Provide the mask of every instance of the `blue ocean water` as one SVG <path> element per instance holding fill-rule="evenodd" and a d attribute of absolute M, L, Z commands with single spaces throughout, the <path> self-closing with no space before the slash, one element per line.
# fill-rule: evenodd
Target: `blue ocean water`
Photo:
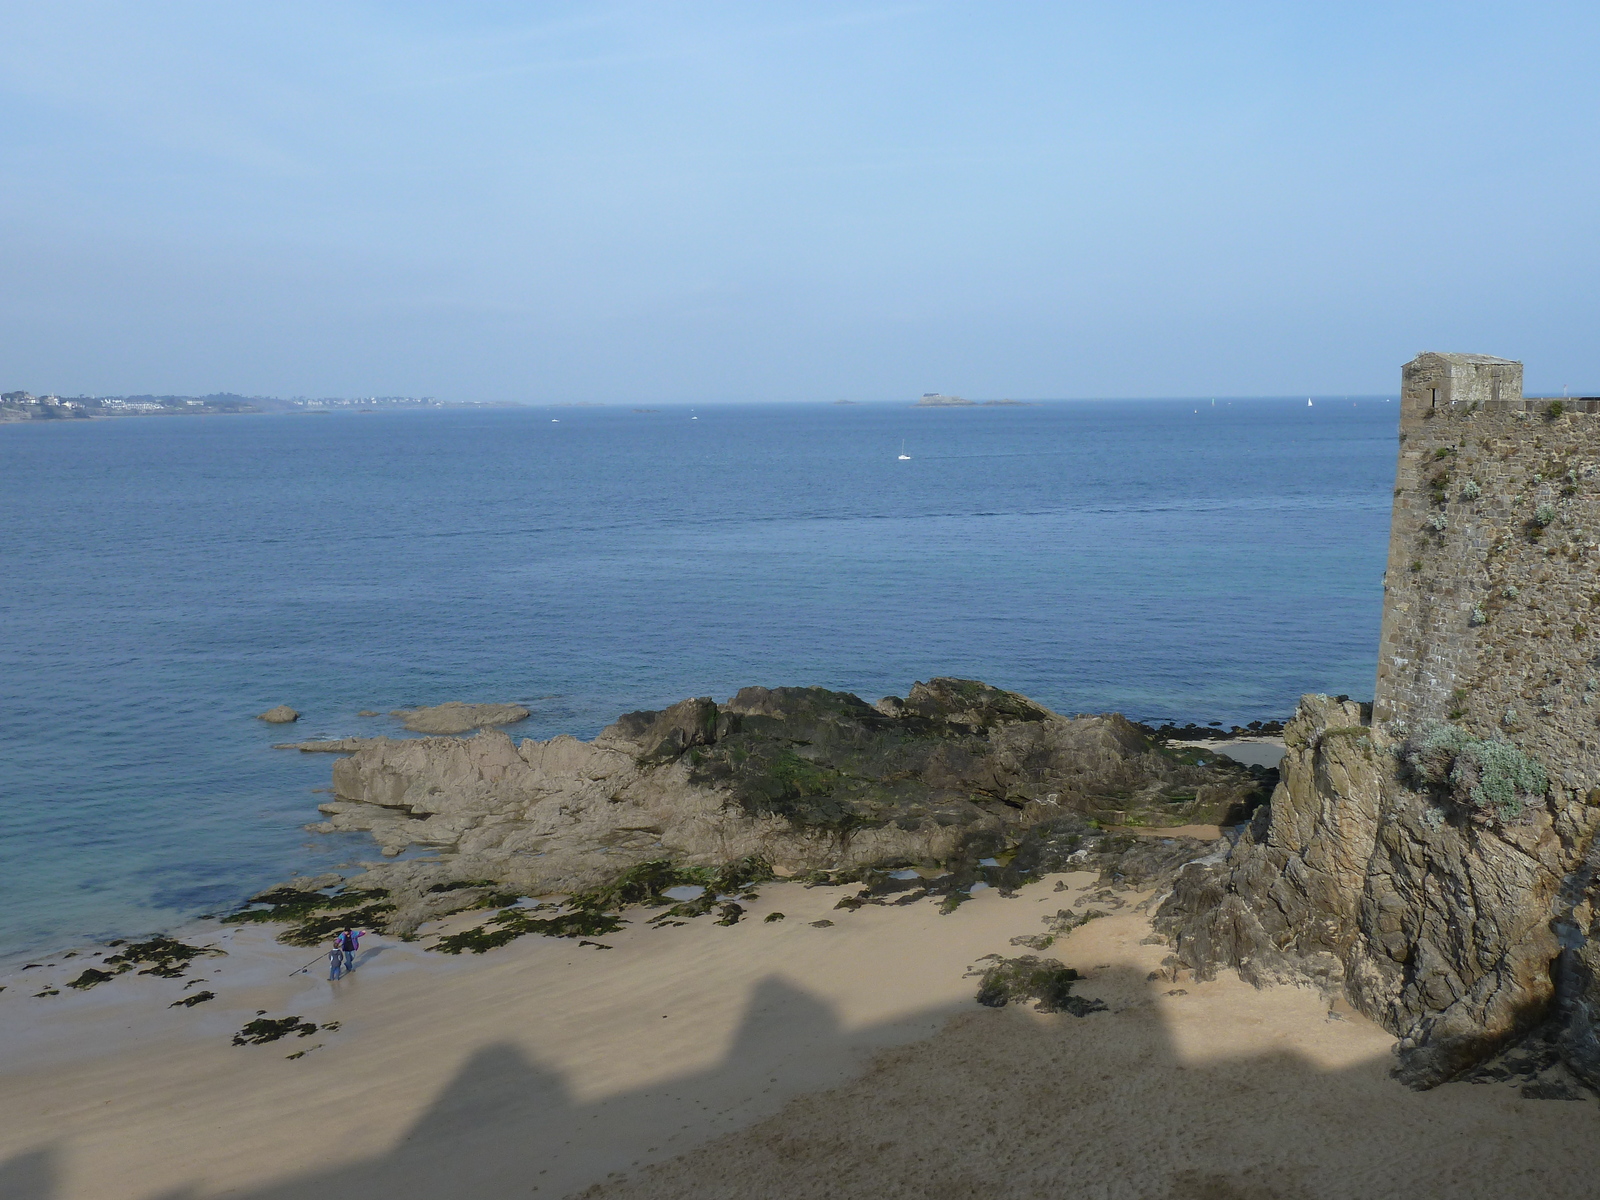
<path fill-rule="evenodd" d="M 370 856 L 365 838 L 306 834 L 332 760 L 270 749 L 275 740 L 390 731 L 393 722 L 356 713 L 455 699 L 524 702 L 535 714 L 516 735 L 593 734 L 620 712 L 755 685 L 818 684 L 877 698 L 938 674 L 980 678 L 1068 712 L 1119 710 L 1137 718 L 1241 721 L 1286 715 L 1304 690 L 1371 695 L 1395 454 L 1396 406 L 1381 399 L 1301 401 L 1076 402 L 964 409 L 818 405 L 458 410 L 35 423 L 0 430 L 0 955 L 157 928 L 230 903 L 285 876 Z M 251 715 L 283 702 L 303 711 L 298 726 L 268 727 Z"/>

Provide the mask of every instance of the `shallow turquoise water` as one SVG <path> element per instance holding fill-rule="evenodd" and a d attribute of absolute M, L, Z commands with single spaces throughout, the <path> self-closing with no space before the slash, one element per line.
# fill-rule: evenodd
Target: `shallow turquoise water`
<path fill-rule="evenodd" d="M 535 714 L 517 735 L 592 734 L 621 711 L 757 684 L 819 684 L 877 698 L 939 673 L 981 678 L 1069 712 L 1117 709 L 1136 717 L 1239 721 L 1286 715 L 1303 690 L 1371 695 L 1395 451 L 1393 403 L 1297 401 L 1055 403 L 1023 408 L 920 410 L 891 405 L 497 410 L 43 423 L 0 429 L 0 954 L 155 928 L 223 905 L 288 874 L 369 855 L 365 838 L 307 835 L 331 760 L 270 750 L 272 741 L 385 730 L 391 723 L 354 714 L 451 699 L 523 701 Z M 251 715 L 283 702 L 306 714 L 296 727 L 267 727 Z"/>

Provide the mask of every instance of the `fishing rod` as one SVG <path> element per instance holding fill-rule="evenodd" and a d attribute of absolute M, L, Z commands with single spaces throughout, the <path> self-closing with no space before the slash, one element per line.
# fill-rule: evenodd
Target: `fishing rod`
<path fill-rule="evenodd" d="M 295 974 L 301 973 L 322 960 L 326 954 L 319 954 L 319 956 L 291 973 L 291 977 Z"/>

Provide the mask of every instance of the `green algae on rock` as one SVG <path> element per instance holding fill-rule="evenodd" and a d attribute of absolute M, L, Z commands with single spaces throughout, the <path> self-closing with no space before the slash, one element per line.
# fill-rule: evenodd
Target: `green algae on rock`
<path fill-rule="evenodd" d="M 737 903 L 716 903 L 719 895 L 741 890 L 751 883 L 773 878 L 770 864 L 757 857 L 747 857 L 720 867 L 682 867 L 665 860 L 650 860 L 635 865 L 609 884 L 570 896 L 561 907 L 567 910 L 549 918 L 532 915 L 556 907 L 545 903 L 532 908 L 506 907 L 484 926 L 440 937 L 431 948 L 451 955 L 469 951 L 480 954 L 528 934 L 568 938 L 593 937 L 618 931 L 623 923 L 618 912 L 631 907 L 671 907 L 653 921 L 673 917 L 694 918 L 717 909 L 722 913 L 718 925 L 736 924 L 744 910 Z M 676 887 L 702 887 L 701 897 L 674 905 L 663 893 Z"/>
<path fill-rule="evenodd" d="M 1103 1001 L 1072 995 L 1072 986 L 1084 978 L 1077 971 L 1053 959 L 1044 959 L 1031 955 L 1008 959 L 998 955 L 988 955 L 968 973 L 980 977 L 977 1003 L 998 1008 L 1012 1002 L 1036 1001 L 1035 1010 L 1044 1013 L 1066 1012 L 1079 1017 L 1107 1009 Z"/>
<path fill-rule="evenodd" d="M 277 1019 L 257 1018 L 246 1024 L 232 1039 L 232 1044 L 237 1046 L 266 1044 L 294 1034 L 303 1038 L 316 1033 L 319 1027 L 315 1023 L 303 1021 L 297 1015 Z M 326 1028 L 335 1028 L 330 1025 Z"/>
<path fill-rule="evenodd" d="M 117 953 L 104 959 L 104 965 L 116 968 L 113 972 L 90 968 L 66 985 L 79 990 L 86 990 L 143 964 L 149 964 L 138 973 L 166 978 L 180 978 L 195 958 L 206 956 L 225 956 L 226 952 L 216 947 L 195 947 L 161 934 L 142 941 L 129 943 L 120 940 L 110 945 L 126 947 Z"/>
<path fill-rule="evenodd" d="M 361 889 L 339 888 L 330 893 L 316 889 L 282 886 L 252 897 L 249 903 L 266 907 L 242 909 L 223 918 L 227 922 L 287 923 L 290 927 L 278 933 L 277 940 L 289 945 L 308 947 L 319 944 L 346 928 L 384 929 L 385 917 L 397 907 L 383 899 L 390 893 L 385 889 L 376 887 Z"/>
<path fill-rule="evenodd" d="M 78 977 L 66 983 L 66 987 L 78 990 L 86 990 L 113 978 L 122 971 L 105 971 L 92 968 L 87 968 Z"/>
<path fill-rule="evenodd" d="M 459 954 L 465 951 L 480 954 L 529 934 L 570 938 L 590 938 L 618 931 L 624 922 L 612 915 L 584 908 L 546 918 L 533 917 L 532 913 L 551 906 L 541 905 L 534 909 L 509 908 L 497 914 L 487 924 L 455 934 L 441 936 L 430 948 L 443 953 Z"/>

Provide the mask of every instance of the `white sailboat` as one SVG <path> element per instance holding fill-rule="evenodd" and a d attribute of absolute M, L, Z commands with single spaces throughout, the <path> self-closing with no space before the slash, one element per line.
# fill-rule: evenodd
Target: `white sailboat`
<path fill-rule="evenodd" d="M 898 457 L 898 461 L 910 461 L 910 456 L 905 451 L 905 443 L 903 438 L 901 451 Z"/>

